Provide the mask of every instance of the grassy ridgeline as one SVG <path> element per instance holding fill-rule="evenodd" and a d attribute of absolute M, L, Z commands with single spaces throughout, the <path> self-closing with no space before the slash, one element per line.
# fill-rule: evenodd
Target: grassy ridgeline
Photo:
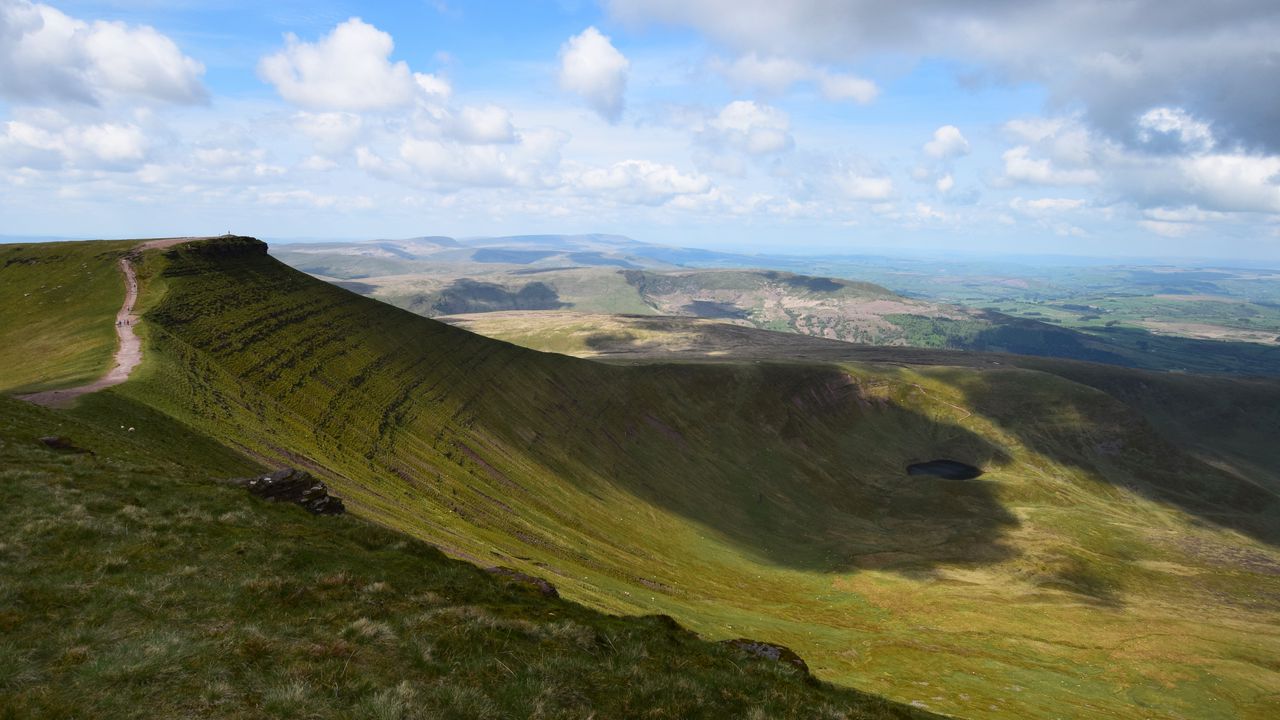
<path fill-rule="evenodd" d="M 115 261 L 136 243 L 127 241 L 109 242 L 98 241 L 8 245 L 0 246 L 0 343 L 0 390 L 7 393 L 32 392 L 73 386 L 91 381 L 108 370 L 117 343 L 112 319 L 124 300 L 125 287 Z"/>
<path fill-rule="evenodd" d="M 1137 706 L 1149 717 L 1232 717 L 1260 713 L 1280 686 L 1280 675 L 1263 660 L 1280 648 L 1273 626 L 1276 554 L 1274 493 L 1180 451 L 1165 432 L 1111 394 L 1041 371 L 786 363 L 614 367 L 533 352 L 475 336 L 321 283 L 267 258 L 254 240 L 197 243 L 149 254 L 143 266 L 146 360 L 130 382 L 95 399 L 75 412 L 87 418 L 111 412 L 146 433 L 154 411 L 266 462 L 307 466 L 325 477 L 359 514 L 480 563 L 513 565 L 550 579 L 568 596 L 611 611 L 670 614 L 709 637 L 755 636 L 794 646 L 820 676 L 965 715 L 1130 717 Z M 937 456 L 979 464 L 989 472 L 978 482 L 906 481 L 903 466 Z"/>
<path fill-rule="evenodd" d="M 147 416 L 148 427 L 131 433 L 0 397 L 0 717 L 442 718 L 521 717 L 817 717 L 883 719 L 927 716 L 861 693 L 814 684 L 786 665 L 749 660 L 654 618 L 616 618 L 495 580 L 468 564 L 447 559 L 429 546 L 352 518 L 313 517 L 296 507 L 267 504 L 213 479 L 254 469 L 244 459 L 190 433 L 187 429 L 115 399 L 96 398 L 95 418 Z M 39 434 L 66 434 L 90 454 L 49 450 L 36 441 Z M 165 442 L 179 442 L 186 450 L 176 454 Z"/>

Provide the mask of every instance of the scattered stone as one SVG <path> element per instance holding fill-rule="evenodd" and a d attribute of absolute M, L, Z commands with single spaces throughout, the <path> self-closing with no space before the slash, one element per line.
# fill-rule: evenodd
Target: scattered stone
<path fill-rule="evenodd" d="M 300 505 L 312 513 L 320 515 L 334 515 L 343 514 L 345 510 L 342 500 L 329 494 L 325 484 L 305 471 L 292 468 L 286 468 L 270 474 L 252 478 L 235 480 L 237 484 L 243 485 L 250 493 L 267 500 L 278 502 L 290 502 Z"/>
<path fill-rule="evenodd" d="M 721 642 L 724 644 L 755 658 L 788 664 L 799 670 L 807 676 L 810 676 L 809 668 L 803 659 L 796 653 L 785 646 L 748 639 L 734 639 Z"/>
<path fill-rule="evenodd" d="M 509 567 L 497 566 L 484 569 L 487 573 L 497 576 L 509 582 L 533 589 L 545 597 L 559 598 L 558 592 L 552 584 L 544 579 L 527 574 Z"/>
<path fill-rule="evenodd" d="M 45 436 L 39 438 L 39 442 L 51 449 L 77 453 L 88 453 L 89 451 L 77 446 L 66 436 Z"/>

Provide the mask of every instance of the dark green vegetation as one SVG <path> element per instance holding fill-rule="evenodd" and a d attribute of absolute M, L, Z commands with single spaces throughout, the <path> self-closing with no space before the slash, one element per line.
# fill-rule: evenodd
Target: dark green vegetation
<path fill-rule="evenodd" d="M 429 317 L 487 312 L 531 310 L 670 315 L 728 320 L 756 327 L 868 344 L 1010 353 L 1081 360 L 1157 370 L 1255 375 L 1280 373 L 1280 303 L 1266 299 L 1280 294 L 1280 273 L 1256 270 L 1200 270 L 1173 268 L 1077 267 L 1049 268 L 967 262 L 894 261 L 882 258 L 798 258 L 732 255 L 710 252 L 674 253 L 620 238 L 536 236 L 525 238 L 493 238 L 443 245 L 437 240 L 284 246 L 275 255 L 299 269 L 340 282 L 359 282 L 358 291 Z M 744 266 L 785 268 L 806 273 L 739 269 Z M 839 278 L 870 278 L 903 294 L 875 284 Z"/>
<path fill-rule="evenodd" d="M 323 477 L 357 514 L 478 563 L 510 565 L 553 581 L 566 597 L 609 611 L 671 615 L 708 638 L 756 637 L 796 648 L 820 678 L 970 717 L 1266 717 L 1280 691 L 1280 631 L 1274 621 L 1280 609 L 1280 485 L 1274 453 L 1230 438 L 1263 438 L 1252 418 L 1225 411 L 1231 404 L 1266 403 L 1280 395 L 1276 382 L 1165 376 L 1077 363 L 925 350 L 866 348 L 799 361 L 782 354 L 753 361 L 605 364 L 536 352 L 479 337 L 319 282 L 272 260 L 254 240 L 220 240 L 149 252 L 141 265 L 146 359 L 130 382 L 82 402 L 80 417 L 111 417 L 132 407 L 271 464 L 300 465 Z M 981 478 L 957 481 L 905 474 L 909 463 L 949 458 L 982 468 Z M 181 437 L 165 431 L 175 455 L 181 456 Z M 368 577 L 398 587 L 407 580 Z M 21 342 L 6 326 L 4 342 Z M 45 274 L 66 271 L 51 261 Z"/>
<path fill-rule="evenodd" d="M 69 417 L 0 397 L 0 625 L 0 717 L 452 718 L 739 717 L 922 718 L 926 715 L 851 691 L 813 683 L 787 665 L 755 660 L 697 638 L 660 618 L 617 618 L 499 581 L 422 543 L 355 519 L 313 517 L 297 507 L 267 504 L 214 479 L 253 471 L 252 464 L 165 418 L 117 398 L 101 396 Z M 36 437 L 54 431 L 68 436 L 92 454 L 45 449 Z M 137 433 L 110 429 L 105 420 L 114 416 L 139 424 Z"/>

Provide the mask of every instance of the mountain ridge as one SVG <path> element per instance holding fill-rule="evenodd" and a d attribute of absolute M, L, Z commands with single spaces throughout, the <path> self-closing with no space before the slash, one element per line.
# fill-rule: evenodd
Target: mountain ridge
<path fill-rule="evenodd" d="M 1067 633 L 1104 645 L 1143 632 L 1152 621 L 1213 638 L 1182 651 L 1216 664 L 1220 647 L 1274 643 L 1261 619 L 1267 610 L 1231 605 L 1238 631 L 1187 620 L 1165 610 L 1267 591 L 1275 495 L 1186 456 L 1153 424 L 1107 392 L 1059 376 L 1063 367 L 1041 360 L 1041 369 L 902 366 L 886 362 L 663 363 L 621 368 L 525 350 L 463 332 L 314 280 L 248 248 L 210 242 L 149 253 L 140 266 L 146 359 L 134 379 L 106 393 L 153 408 L 233 448 L 281 463 L 307 462 L 359 514 L 459 554 L 493 559 L 551 579 L 567 597 L 615 612 L 666 612 L 712 638 L 751 635 L 795 647 L 820 676 L 911 701 L 913 683 L 938 681 L 926 668 L 946 667 L 948 696 L 920 700 L 931 707 L 975 717 L 1047 716 L 1064 705 L 1100 716 L 1124 717 L 1128 705 L 1111 681 L 1094 673 L 1106 656 L 1066 648 Z M 1144 695 L 1152 716 L 1168 717 L 1213 703 L 1214 684 L 1270 675 L 1254 666 L 1235 672 L 1217 664 L 1213 681 L 1186 681 L 1160 699 Z M 939 458 L 961 460 L 988 471 L 977 481 L 905 482 L 906 465 Z M 1170 667 L 1152 659 L 1124 665 L 1124 682 L 1145 689 Z M 1201 554 L 1252 553 L 1261 570 L 1229 575 Z M 1034 661 L 998 638 L 1030 637 L 1048 652 Z M 1148 375 L 1114 376 L 1109 368 L 1080 365 L 1122 387 L 1140 386 Z M 1002 618 L 974 615 L 975 597 L 1004 604 Z M 1168 563 L 1196 569 L 1196 583 L 1161 573 Z M 1199 542 L 1196 552 L 1169 542 L 1163 527 Z M 1014 697 L 995 679 L 1013 677 L 1030 692 Z M 1247 393 L 1250 388 L 1222 380 L 1215 391 Z M 1253 696 L 1232 706 L 1244 713 L 1263 701 Z M 928 611 L 906 600 L 927 598 Z M 1090 689 L 1065 693 L 1066 682 Z"/>

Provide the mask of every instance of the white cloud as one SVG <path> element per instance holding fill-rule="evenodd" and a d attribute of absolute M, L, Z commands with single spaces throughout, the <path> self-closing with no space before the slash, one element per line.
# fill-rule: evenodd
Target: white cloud
<path fill-rule="evenodd" d="M 316 172 L 326 172 L 335 169 L 339 167 L 338 163 L 326 157 L 318 155 L 312 155 L 302 161 L 299 165 L 300 169 Z"/>
<path fill-rule="evenodd" d="M 560 182 L 556 173 L 560 160 L 560 150 L 568 139 L 567 134 L 552 129 L 520 130 L 509 144 L 479 144 L 459 141 L 447 136 L 425 137 L 408 134 L 398 138 L 394 156 L 390 157 L 369 146 L 356 147 L 357 167 L 379 178 L 412 185 L 424 186 L 446 192 L 454 192 L 467 188 L 502 187 L 542 188 L 554 186 Z"/>
<path fill-rule="evenodd" d="M 949 159 L 969 154 L 970 150 L 970 145 L 959 129 L 953 125 L 944 125 L 935 130 L 933 138 L 923 146 L 924 153 L 933 159 Z"/>
<path fill-rule="evenodd" d="M 1144 209 L 1143 214 L 1149 219 L 1167 222 L 1205 222 L 1221 220 L 1227 217 L 1225 213 L 1201 210 L 1197 208 L 1187 207 L 1175 208 L 1160 207 Z"/>
<path fill-rule="evenodd" d="M 263 58 L 259 64 L 259 72 L 263 79 L 272 84 L 285 101 L 313 110 L 343 110 L 356 111 L 385 110 L 404 107 L 423 97 L 432 96 L 442 99 L 449 94 L 449 85 L 435 76 L 412 72 L 404 61 L 392 63 L 389 58 L 394 46 L 391 36 L 356 17 L 335 27 L 328 35 L 313 43 L 304 42 L 291 33 L 285 36 L 286 45 L 283 50 Z"/>
<path fill-rule="evenodd" d="M 1048 198 L 1026 199 L 1019 197 L 1010 201 L 1010 207 L 1017 211 L 1030 214 L 1055 213 L 1078 209 L 1085 205 L 1085 200 L 1070 198 Z"/>
<path fill-rule="evenodd" d="M 1197 205 L 1205 209 L 1223 211 L 1280 213 L 1280 156 L 1257 156 L 1241 154 L 1211 154 L 1179 159 L 1176 164 L 1182 172 L 1184 183 L 1197 195 Z"/>
<path fill-rule="evenodd" d="M 1074 0 L 951 3 L 923 2 L 887 3 L 865 0 L 607 0 L 612 16 L 633 24 L 654 23 L 689 26 L 742 53 L 787 57 L 810 62 L 851 62 L 886 56 L 948 58 L 974 66 L 985 76 L 1013 82 L 1036 82 L 1047 88 L 1054 105 L 1083 107 L 1087 122 L 1113 140 L 1129 143 L 1136 119 L 1153 107 L 1176 105 L 1211 123 L 1222 140 L 1271 153 L 1280 152 L 1280 83 L 1275 82 L 1275 38 L 1280 36 L 1280 15 L 1269 0 L 1211 3 L 1195 0 L 1132 0 L 1128 2 L 1081 2 Z"/>
<path fill-rule="evenodd" d="M 717 60 L 712 63 L 713 68 L 722 74 L 737 89 L 752 89 L 773 96 L 781 95 L 799 83 L 814 83 L 824 98 L 831 101 L 851 101 L 863 104 L 870 103 L 877 97 L 879 90 L 875 83 L 851 74 L 829 71 L 786 57 L 767 56 L 763 57 L 756 53 L 748 53 L 727 64 Z"/>
<path fill-rule="evenodd" d="M 684 174 L 675 166 L 643 160 L 626 160 L 606 167 L 586 169 L 571 179 L 572 185 L 582 191 L 603 196 L 612 200 L 645 205 L 662 205 L 680 196 L 705 194 L 712 189 L 711 181 L 706 176 Z"/>
<path fill-rule="evenodd" d="M 880 90 L 874 82 L 850 74 L 830 73 L 824 73 L 819 76 L 818 81 L 821 92 L 826 99 L 834 101 L 851 101 L 861 104 L 868 104 L 875 100 Z"/>
<path fill-rule="evenodd" d="M 955 186 L 953 175 L 947 174 L 937 179 L 935 186 L 938 191 L 942 193 L 947 193 Z"/>
<path fill-rule="evenodd" d="M 513 143 L 517 138 L 510 111 L 495 105 L 487 105 L 482 107 L 465 107 L 453 117 L 449 127 L 451 136 L 464 142 L 478 144 Z"/>
<path fill-rule="evenodd" d="M 927 221 L 932 220 L 947 220 L 947 215 L 925 203 L 916 203 L 915 208 L 915 213 L 918 219 Z"/>
<path fill-rule="evenodd" d="M 790 122 L 786 113 L 770 106 L 750 101 L 739 100 L 730 103 L 720 110 L 717 116 L 709 121 L 706 128 L 700 136 L 704 142 L 723 144 L 751 155 L 768 155 L 788 150 L 795 144 L 789 132 Z"/>
<path fill-rule="evenodd" d="M 559 56 L 561 64 L 559 78 L 561 87 L 582 97 L 597 113 L 610 122 L 616 122 L 620 119 L 624 106 L 624 97 L 630 63 L 612 44 L 609 38 L 603 35 L 594 27 L 589 27 L 580 34 L 572 37 L 561 47 Z"/>
<path fill-rule="evenodd" d="M 0 95 L 21 102 L 47 101 L 98 104 L 120 98 L 147 99 L 180 104 L 204 102 L 208 96 L 201 81 L 204 65 L 183 54 L 176 43 L 150 26 L 101 21 L 87 22 L 69 16 L 49 6 L 18 0 L 0 0 Z"/>
<path fill-rule="evenodd" d="M 1181 108 L 1159 107 L 1145 112 L 1138 120 L 1138 136 L 1143 143 L 1152 144 L 1163 138 L 1173 141 L 1181 150 L 1210 150 L 1216 144 L 1212 130 L 1208 124 L 1194 118 Z"/>
<path fill-rule="evenodd" d="M 792 59 L 779 57 L 762 57 L 755 53 L 749 53 L 728 64 L 717 62 L 713 64 L 733 86 L 739 89 L 755 89 L 771 95 L 780 95 L 786 92 L 795 84 L 811 79 L 815 71 L 808 65 Z"/>
<path fill-rule="evenodd" d="M 894 184 L 891 178 L 883 175 L 863 174 L 853 170 L 847 170 L 842 172 L 838 172 L 833 178 L 836 187 L 845 198 L 860 201 L 879 201 L 886 200 L 892 197 L 894 193 Z"/>
<path fill-rule="evenodd" d="M 374 207 L 374 203 L 372 199 L 365 195 L 344 196 L 316 193 L 310 190 L 300 189 L 301 190 L 265 191 L 257 194 L 258 201 L 266 205 L 275 206 L 297 206 L 318 209 L 333 209 L 346 211 L 353 210 L 362 210 Z"/>
<path fill-rule="evenodd" d="M 1142 125 L 1166 144 L 1151 149 L 1130 146 L 1092 134 L 1077 118 L 1026 119 L 1009 122 L 1004 128 L 1021 143 L 1004 153 L 1004 181 L 1048 186 L 1099 185 L 1109 198 L 1144 208 L 1184 207 L 1199 212 L 1226 213 L 1239 212 L 1280 213 L 1280 155 L 1265 155 L 1220 148 L 1208 124 L 1184 112 L 1165 108 L 1145 115 Z M 1164 218 L 1150 217 L 1153 221 L 1169 221 Z"/>
<path fill-rule="evenodd" d="M 0 164 L 37 169 L 57 169 L 65 166 L 95 169 L 121 170 L 136 167 L 146 158 L 148 146 L 144 133 L 137 125 L 109 123 L 82 125 L 40 126 L 20 121 L 9 121 L 0 126 Z"/>
<path fill-rule="evenodd" d="M 1019 146 L 1006 151 L 1002 156 L 1004 167 L 1004 177 L 1009 181 L 1042 185 L 1080 185 L 1097 183 L 1100 178 L 1095 170 L 1087 168 L 1068 169 L 1058 168 L 1049 158 L 1036 158 L 1031 156 L 1031 148 L 1027 146 Z"/>
<path fill-rule="evenodd" d="M 493 146 L 463 145 L 448 143 L 433 139 L 405 139 L 400 148 L 400 157 L 421 175 L 442 186 L 500 186 L 517 184 L 517 170 L 503 151 Z"/>
<path fill-rule="evenodd" d="M 360 136 L 364 123 L 360 115 L 343 112 L 332 112 L 318 113 L 300 112 L 293 116 L 298 129 L 312 140 L 317 151 L 326 155 L 336 155 L 347 151 L 353 146 Z"/>

